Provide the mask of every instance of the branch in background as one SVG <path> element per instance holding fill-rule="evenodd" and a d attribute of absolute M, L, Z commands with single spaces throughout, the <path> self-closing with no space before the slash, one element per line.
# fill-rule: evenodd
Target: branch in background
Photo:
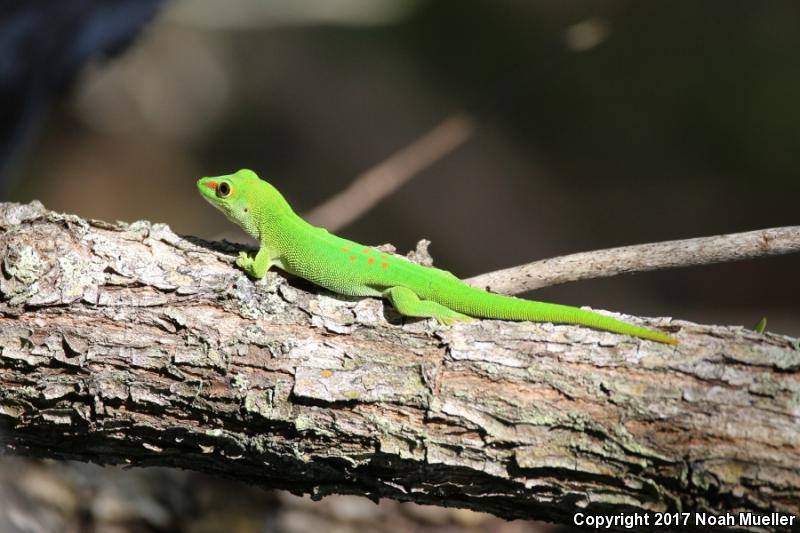
<path fill-rule="evenodd" d="M 310 223 L 324 227 L 331 231 L 335 231 L 349 224 L 358 218 L 423 170 L 444 157 L 471 138 L 475 129 L 470 118 L 460 113 L 449 117 L 405 148 L 401 150 L 357 178 L 345 189 L 303 215 Z"/>
<path fill-rule="evenodd" d="M 469 508 L 508 518 L 540 518 L 570 524 L 576 510 L 589 515 L 661 511 L 758 512 L 800 513 L 800 427 L 797 416 L 797 384 L 800 379 L 800 350 L 795 339 L 738 328 L 624 317 L 641 324 L 675 329 L 682 344 L 674 347 L 580 327 L 477 319 L 448 329 L 429 321 L 402 320 L 375 298 L 340 298 L 272 272 L 256 283 L 247 278 L 215 244 L 181 238 L 161 223 L 111 224 L 51 213 L 35 203 L 27 205 L 0 204 L 0 448 L 5 453 L 138 466 L 160 465 L 191 469 L 319 497 L 339 493 Z"/>
<path fill-rule="evenodd" d="M 543 260 L 480 275 L 464 280 L 471 285 L 504 294 L 515 294 L 572 281 L 614 276 L 620 274 L 737 261 L 762 257 L 800 252 L 800 225 L 716 236 L 660 242 L 579 253 Z"/>

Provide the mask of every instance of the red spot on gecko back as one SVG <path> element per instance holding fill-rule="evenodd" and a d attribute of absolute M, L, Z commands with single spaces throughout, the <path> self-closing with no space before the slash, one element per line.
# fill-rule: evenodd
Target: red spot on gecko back
<path fill-rule="evenodd" d="M 351 262 L 355 262 L 356 261 L 356 257 L 355 255 L 351 255 L 350 257 L 349 255 L 349 259 Z"/>
<path fill-rule="evenodd" d="M 365 247 L 361 249 L 362 253 L 368 253 L 370 251 L 369 248 Z"/>
<path fill-rule="evenodd" d="M 349 247 L 345 246 L 344 245 L 341 249 L 341 251 L 346 253 L 347 252 L 349 251 Z"/>
<path fill-rule="evenodd" d="M 388 263 L 386 262 L 382 262 L 381 264 L 381 268 L 384 269 L 386 269 L 388 267 Z"/>
<path fill-rule="evenodd" d="M 375 258 L 371 257 L 369 258 L 368 259 L 368 264 L 372 265 L 373 264 L 375 263 Z"/>
<path fill-rule="evenodd" d="M 386 260 L 387 259 L 387 255 L 383 254 L 381 256 L 380 254 L 380 258 L 383 260 Z"/>

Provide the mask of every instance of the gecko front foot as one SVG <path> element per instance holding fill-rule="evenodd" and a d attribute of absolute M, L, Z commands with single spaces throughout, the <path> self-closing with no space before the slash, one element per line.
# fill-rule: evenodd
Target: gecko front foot
<path fill-rule="evenodd" d="M 247 251 L 241 251 L 238 258 L 236 259 L 235 264 L 251 277 L 257 279 L 263 278 L 270 267 L 272 263 L 269 254 L 265 248 L 261 247 L 253 259 Z"/>
<path fill-rule="evenodd" d="M 246 273 L 252 277 L 256 277 L 254 268 L 255 264 L 255 260 L 251 257 L 248 252 L 244 251 L 239 251 L 239 256 L 234 263 Z"/>

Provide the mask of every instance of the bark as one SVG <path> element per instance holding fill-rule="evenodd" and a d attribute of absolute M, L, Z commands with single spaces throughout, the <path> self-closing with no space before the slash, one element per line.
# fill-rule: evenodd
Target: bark
<path fill-rule="evenodd" d="M 320 291 L 305 282 L 273 273 L 254 283 L 233 266 L 234 247 L 175 235 L 164 224 L 111 224 L 51 213 L 35 202 L 27 205 L 0 204 L 0 444 L 6 453 L 140 466 L 163 465 L 197 470 L 320 497 L 337 492 L 470 508 L 509 518 L 537 518 L 570 524 L 575 512 L 610 514 L 639 511 L 778 512 L 800 514 L 800 346 L 797 339 L 735 327 L 699 325 L 670 319 L 623 318 L 672 331 L 681 342 L 674 347 L 579 327 L 478 320 L 451 327 L 402 319 L 377 299 L 349 299 Z"/>

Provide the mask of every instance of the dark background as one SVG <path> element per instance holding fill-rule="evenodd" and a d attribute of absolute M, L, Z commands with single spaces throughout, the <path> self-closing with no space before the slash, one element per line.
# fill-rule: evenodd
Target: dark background
<path fill-rule="evenodd" d="M 104 44 L 103 53 L 82 54 L 40 92 L 27 87 L 64 64 L 63 52 L 86 30 L 51 32 L 47 42 L 19 48 L 17 58 L 35 74 L 15 81 L 19 96 L 41 95 L 10 146 L 0 198 L 16 201 L 41 200 L 48 208 L 106 220 L 146 219 L 168 223 L 177 233 L 212 238 L 237 230 L 199 197 L 193 185 L 197 177 L 251 168 L 280 188 L 299 212 L 310 209 L 453 113 L 466 112 L 477 125 L 474 136 L 339 234 L 370 244 L 391 242 L 404 252 L 422 237 L 431 239 L 435 264 L 463 277 L 547 257 L 605 247 L 800 224 L 800 4 L 796 2 L 698 2 L 451 0 L 313 0 L 276 2 L 185 0 L 162 5 L 150 23 L 146 7 L 126 16 L 125 38 Z M 711 323 L 752 326 L 765 315 L 772 331 L 800 336 L 800 259 L 798 255 L 568 284 L 535 292 L 536 299 Z M 24 104 L 3 98 L 4 115 Z M 13 51 L 6 46 L 0 57 L 6 61 Z"/>

